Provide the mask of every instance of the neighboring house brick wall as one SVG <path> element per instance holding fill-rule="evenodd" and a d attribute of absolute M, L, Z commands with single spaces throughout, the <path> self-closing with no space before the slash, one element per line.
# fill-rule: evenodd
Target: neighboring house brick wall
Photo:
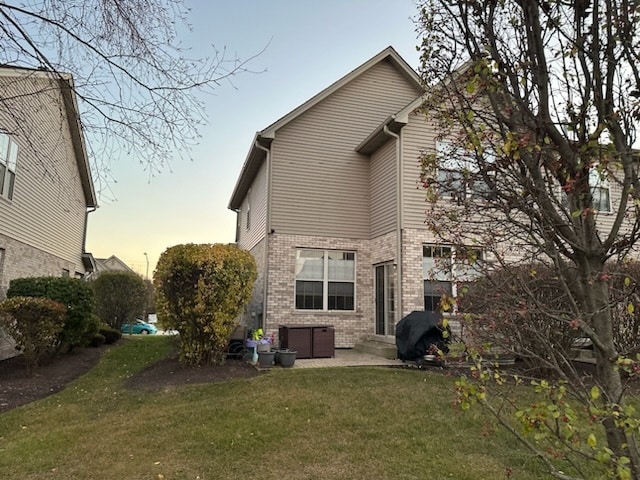
<path fill-rule="evenodd" d="M 65 259 L 10 238 L 4 235 L 0 234 L 0 250 L 4 250 L 4 258 L 3 267 L 0 273 L 2 276 L 0 280 L 0 298 L 5 298 L 6 291 L 11 280 L 18 278 L 41 276 L 61 276 L 64 270 L 69 272 L 70 276 L 74 276 L 74 264 Z"/>
<path fill-rule="evenodd" d="M 73 275 L 74 264 L 51 254 L 10 238 L 5 235 L 0 234 L 0 300 L 4 299 L 11 280 L 19 278 L 38 276 L 60 276 L 65 269 Z M 0 330 L 0 359 L 7 358 L 15 355 L 14 341 Z"/>

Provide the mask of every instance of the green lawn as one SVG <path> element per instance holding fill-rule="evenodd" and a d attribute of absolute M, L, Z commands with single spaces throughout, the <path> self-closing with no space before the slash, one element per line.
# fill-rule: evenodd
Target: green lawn
<path fill-rule="evenodd" d="M 538 463 L 499 430 L 487 436 L 480 410 L 458 414 L 452 406 L 454 379 L 424 371 L 382 368 L 280 369 L 252 379 L 240 379 L 223 383 L 183 387 L 164 392 L 144 393 L 124 389 L 123 381 L 146 365 L 166 355 L 170 348 L 167 337 L 140 337 L 110 349 L 95 368 L 59 394 L 0 415 L 0 479 L 122 480 L 147 479 L 330 479 L 474 480 L 507 478 L 508 468 L 513 470 L 512 479 L 547 479 Z"/>

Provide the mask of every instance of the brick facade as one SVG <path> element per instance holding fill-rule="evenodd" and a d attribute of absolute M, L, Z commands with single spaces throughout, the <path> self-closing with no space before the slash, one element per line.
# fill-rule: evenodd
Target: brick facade
<path fill-rule="evenodd" d="M 264 275 L 264 240 L 251 250 L 258 264 L 259 274 L 253 297 L 243 316 L 243 323 L 253 327 L 262 324 L 255 319 L 258 313 L 264 311 L 264 327 L 267 333 L 277 335 L 279 324 L 327 324 L 335 326 L 335 344 L 337 348 L 350 348 L 363 338 L 374 334 L 375 319 L 374 306 L 375 299 L 373 271 L 376 265 L 387 262 L 396 262 L 396 232 L 391 232 L 371 240 L 352 239 L 294 235 L 272 234 L 268 240 L 268 279 Z M 311 310 L 303 311 L 295 309 L 295 277 L 296 251 L 300 248 L 355 251 L 356 255 L 356 311 L 327 311 Z M 414 310 L 423 310 L 422 245 L 434 241 L 427 230 L 407 229 L 402 234 L 403 249 L 402 308 L 400 318 Z M 267 291 L 267 304 L 262 311 L 265 284 Z"/>
<path fill-rule="evenodd" d="M 267 333 L 277 335 L 279 324 L 320 324 L 333 325 L 335 329 L 335 347 L 340 348 L 353 347 L 356 341 L 373 331 L 373 302 L 371 257 L 368 240 L 273 234 L 269 238 L 269 276 L 267 280 L 267 302 L 264 319 Z M 296 253 L 297 248 L 306 248 L 355 251 L 356 255 L 355 311 L 325 311 L 313 310 L 301 311 L 295 309 L 295 275 Z"/>
<path fill-rule="evenodd" d="M 11 280 L 18 278 L 38 276 L 61 276 L 64 270 L 73 276 L 75 272 L 76 266 L 68 261 L 0 234 L 0 300 L 4 299 Z M 16 354 L 13 340 L 0 332 L 0 359 L 8 358 Z"/>

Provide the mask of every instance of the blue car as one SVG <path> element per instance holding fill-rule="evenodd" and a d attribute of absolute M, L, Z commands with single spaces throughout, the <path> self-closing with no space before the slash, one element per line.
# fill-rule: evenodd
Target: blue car
<path fill-rule="evenodd" d="M 121 332 L 127 334 L 131 333 L 136 334 L 141 334 L 145 335 L 150 334 L 154 334 L 157 332 L 157 328 L 153 325 L 138 319 L 133 324 L 133 325 L 126 323 L 121 326 Z"/>

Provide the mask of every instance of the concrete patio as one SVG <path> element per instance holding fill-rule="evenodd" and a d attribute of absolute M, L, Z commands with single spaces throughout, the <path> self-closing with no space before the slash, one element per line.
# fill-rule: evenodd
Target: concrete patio
<path fill-rule="evenodd" d="M 352 366 L 396 366 L 405 364 L 400 360 L 392 360 L 383 357 L 361 352 L 354 349 L 335 349 L 335 357 L 326 358 L 296 359 L 292 368 L 318 368 L 329 367 Z"/>

